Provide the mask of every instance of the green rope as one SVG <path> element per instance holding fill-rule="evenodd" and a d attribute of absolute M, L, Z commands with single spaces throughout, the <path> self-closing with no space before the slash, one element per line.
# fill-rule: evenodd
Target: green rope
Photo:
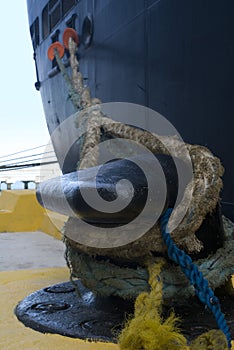
<path fill-rule="evenodd" d="M 148 272 L 146 268 L 140 266 L 136 269 L 129 267 L 121 267 L 110 261 L 106 258 L 98 258 L 83 252 L 74 247 L 65 238 L 67 253 L 67 257 L 72 267 L 73 275 L 81 279 L 87 287 L 92 289 L 101 295 L 113 295 L 120 296 L 125 299 L 135 297 L 144 290 L 147 291 L 149 287 L 148 280 Z M 233 273 L 234 259 L 234 239 L 231 237 L 233 229 L 225 230 L 226 237 L 224 247 L 219 249 L 215 254 L 205 259 L 196 260 L 196 263 L 209 283 L 212 288 L 216 288 L 224 284 Z M 179 267 L 166 263 L 163 268 L 161 274 L 163 281 L 163 300 L 187 298 L 194 296 L 194 287 L 190 285 L 187 279 L 181 271 Z M 117 289 L 117 285 L 122 287 Z M 130 282 L 125 283 L 125 280 Z M 115 286 L 114 289 L 113 282 Z"/>

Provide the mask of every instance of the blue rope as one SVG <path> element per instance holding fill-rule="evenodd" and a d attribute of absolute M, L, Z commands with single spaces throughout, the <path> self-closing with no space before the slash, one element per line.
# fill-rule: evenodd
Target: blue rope
<path fill-rule="evenodd" d="M 191 258 L 183 251 L 176 246 L 172 240 L 167 226 L 172 210 L 170 207 L 163 215 L 161 218 L 160 223 L 163 239 L 167 247 L 168 253 L 169 258 L 170 258 L 179 265 L 181 269 L 188 278 L 191 284 L 194 286 L 196 295 L 197 295 L 201 302 L 205 304 L 212 312 L 216 319 L 218 327 L 223 332 L 226 337 L 228 344 L 228 348 L 231 349 L 231 335 L 223 313 L 222 314 L 220 304 L 218 298 L 214 294 L 213 290 L 209 287 L 208 282 L 203 276 L 202 272 L 198 270 L 198 267 L 193 263 Z"/>

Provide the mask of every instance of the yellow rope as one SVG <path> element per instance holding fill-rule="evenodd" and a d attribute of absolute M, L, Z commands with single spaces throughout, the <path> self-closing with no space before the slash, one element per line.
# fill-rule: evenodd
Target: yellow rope
<path fill-rule="evenodd" d="M 188 347 L 186 339 L 180 332 L 176 324 L 178 320 L 173 313 L 164 321 L 161 316 L 163 284 L 160 278 L 160 274 L 163 263 L 163 259 L 161 259 L 155 263 L 148 264 L 149 278 L 149 283 L 151 287 L 151 291 L 141 293 L 137 298 L 135 302 L 135 308 L 134 317 L 128 321 L 125 327 L 119 337 L 119 345 L 121 350 L 183 350 L 187 349 L 194 350 L 228 350 L 227 339 L 221 330 L 212 330 L 201 335 L 191 342 L 190 347 Z M 234 345 L 232 342 L 232 350 L 234 350 Z"/>
<path fill-rule="evenodd" d="M 186 339 L 179 331 L 175 324 L 178 320 L 173 313 L 166 320 L 162 320 L 161 316 L 162 294 L 162 290 L 163 284 L 160 278 L 161 267 L 163 263 L 163 259 L 157 262 L 148 266 L 150 278 L 149 276 L 149 283 L 151 287 L 151 291 L 149 293 L 145 292 L 141 293 L 137 298 L 135 302 L 135 307 L 134 318 L 128 321 L 126 326 L 123 330 L 119 337 L 119 345 L 121 350 L 183 350 L 187 349 L 186 343 L 187 343 Z"/>

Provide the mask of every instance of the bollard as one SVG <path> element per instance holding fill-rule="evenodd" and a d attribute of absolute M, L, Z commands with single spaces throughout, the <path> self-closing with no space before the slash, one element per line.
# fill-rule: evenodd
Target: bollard
<path fill-rule="evenodd" d="M 7 190 L 11 190 L 12 183 L 8 182 L 7 184 L 6 182 L 7 188 Z"/>
<path fill-rule="evenodd" d="M 32 181 L 25 180 L 21 182 L 25 183 L 24 184 L 24 189 L 28 189 L 28 185 L 30 181 L 31 182 Z"/>

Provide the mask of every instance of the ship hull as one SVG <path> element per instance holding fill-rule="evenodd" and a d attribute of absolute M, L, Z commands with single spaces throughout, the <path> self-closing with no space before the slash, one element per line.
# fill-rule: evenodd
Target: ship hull
<path fill-rule="evenodd" d="M 224 214 L 234 220 L 234 188 L 233 184 L 234 166 L 231 155 L 234 150 L 233 125 L 234 100 L 233 95 L 234 68 L 233 64 L 234 46 L 233 42 L 234 26 L 233 18 L 234 6 L 233 0 L 219 1 L 167 0 L 138 0 L 126 2 L 125 0 L 74 1 L 69 11 L 65 13 L 49 33 L 43 38 L 43 22 L 41 18 L 43 10 L 47 4 L 46 0 L 36 1 L 28 0 L 29 21 L 32 35 L 36 17 L 39 17 L 39 39 L 33 41 L 37 71 L 37 87 L 40 91 L 48 127 L 51 135 L 63 121 L 76 111 L 69 99 L 66 84 L 58 70 L 47 57 L 47 51 L 52 41 L 59 40 L 61 43 L 64 30 L 70 23 L 80 35 L 84 26 L 84 20 L 91 19 L 94 27 L 87 27 L 81 38 L 83 42 L 79 49 L 80 69 L 93 96 L 100 98 L 104 102 L 122 101 L 139 104 L 152 108 L 168 119 L 176 128 L 186 142 L 205 145 L 221 159 L 225 168 L 224 187 L 222 194 L 222 206 Z M 68 172 L 75 170 L 72 165 L 63 171 Z M 59 144 L 55 150 L 59 160 Z"/>

